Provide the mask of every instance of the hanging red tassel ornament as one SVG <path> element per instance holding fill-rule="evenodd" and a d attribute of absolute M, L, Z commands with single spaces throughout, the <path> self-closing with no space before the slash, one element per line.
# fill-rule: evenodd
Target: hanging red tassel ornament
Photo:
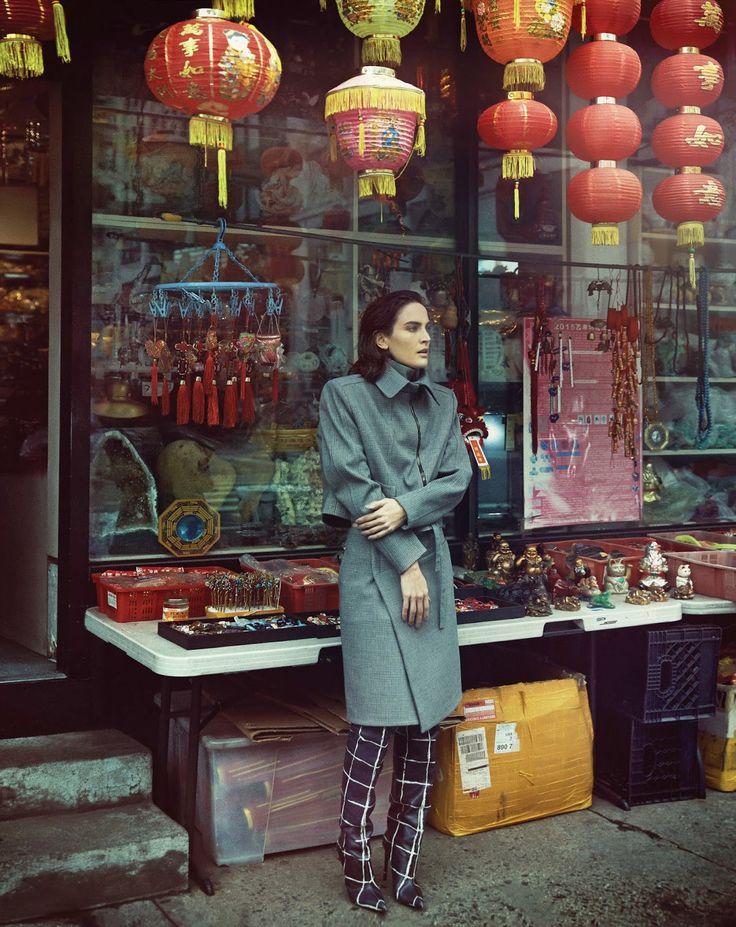
<path fill-rule="evenodd" d="M 159 406 L 158 385 L 158 363 L 156 359 L 153 360 L 151 375 L 151 406 Z"/>
<path fill-rule="evenodd" d="M 206 359 L 203 375 L 204 391 L 207 396 L 210 390 L 210 387 L 214 379 L 215 369 L 214 353 L 209 352 Z"/>
<path fill-rule="evenodd" d="M 198 376 L 195 381 L 192 392 L 192 421 L 196 424 L 203 424 L 205 416 L 205 392 L 202 378 Z"/>
<path fill-rule="evenodd" d="M 162 385 L 161 410 L 162 416 L 168 416 L 170 413 L 170 389 L 168 377 L 164 377 Z"/>
<path fill-rule="evenodd" d="M 234 428 L 237 423 L 237 388 L 236 383 L 233 379 L 228 379 L 224 393 L 223 416 L 223 427 L 228 428 Z"/>
<path fill-rule="evenodd" d="M 241 419 L 244 424 L 252 424 L 255 420 L 255 406 L 253 388 L 250 376 L 244 376 L 241 382 L 241 396 L 242 402 Z"/>
<path fill-rule="evenodd" d="M 190 408 L 191 402 L 190 389 L 186 379 L 181 378 L 177 392 L 176 411 L 176 421 L 177 425 L 184 425 L 189 424 L 190 418 Z"/>
<path fill-rule="evenodd" d="M 207 422 L 208 426 L 216 426 L 220 424 L 219 396 L 216 381 L 213 380 L 208 394 L 207 415 Z"/>

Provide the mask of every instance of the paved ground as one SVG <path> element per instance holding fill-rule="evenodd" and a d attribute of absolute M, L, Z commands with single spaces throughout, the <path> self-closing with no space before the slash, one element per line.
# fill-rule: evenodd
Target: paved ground
<path fill-rule="evenodd" d="M 429 907 L 422 914 L 392 904 L 386 919 L 352 908 L 344 895 L 338 863 L 331 847 L 269 856 L 263 865 L 208 868 L 217 891 L 209 898 L 194 886 L 186 893 L 32 923 L 34 927 L 335 927 L 384 923 L 392 927 L 651 927 L 736 927 L 736 795 L 709 791 L 707 800 L 645 806 L 626 812 L 598 798 L 589 810 L 508 827 L 465 838 L 452 838 L 429 829 L 419 873 Z M 374 857 L 382 855 L 376 840 Z"/>

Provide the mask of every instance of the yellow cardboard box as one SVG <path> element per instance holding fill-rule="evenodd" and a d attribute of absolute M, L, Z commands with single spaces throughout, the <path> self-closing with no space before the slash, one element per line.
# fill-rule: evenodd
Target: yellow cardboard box
<path fill-rule="evenodd" d="M 711 788 L 726 792 L 736 791 L 736 737 L 724 738 L 700 731 L 698 736 L 703 760 L 706 785 Z"/>
<path fill-rule="evenodd" d="M 440 831 L 458 836 L 564 812 L 584 809 L 591 805 L 593 780 L 593 731 L 584 679 L 580 676 L 466 691 L 456 713 L 464 716 L 464 720 L 441 731 L 438 747 L 438 772 L 433 791 L 429 822 Z"/>

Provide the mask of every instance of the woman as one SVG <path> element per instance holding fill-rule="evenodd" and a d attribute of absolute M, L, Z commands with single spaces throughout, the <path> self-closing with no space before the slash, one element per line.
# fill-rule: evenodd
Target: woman
<path fill-rule="evenodd" d="M 391 734 L 394 738 L 394 774 L 384 846 L 384 877 L 391 866 L 394 897 L 404 905 L 422 910 L 425 904 L 415 876 L 434 769 L 439 722 L 460 702 L 462 692 L 451 560 L 440 522 L 462 500 L 472 471 L 460 431 L 455 394 L 428 379 L 429 339 L 427 310 L 413 291 L 399 291 L 381 297 L 369 304 L 360 321 L 357 360 L 350 375 L 327 382 L 321 396 L 319 433 L 324 490 L 323 521 L 350 526 L 340 573 L 340 604 L 347 712 L 351 725 L 346 748 L 338 851 L 349 897 L 357 905 L 385 913 L 386 905 L 371 868 L 369 841 L 376 783 Z"/>

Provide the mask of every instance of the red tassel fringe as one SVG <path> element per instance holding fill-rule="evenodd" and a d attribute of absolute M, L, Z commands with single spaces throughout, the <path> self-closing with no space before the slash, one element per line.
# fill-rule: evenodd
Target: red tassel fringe
<path fill-rule="evenodd" d="M 157 360 L 154 359 L 151 372 L 151 403 L 154 407 L 159 405 L 158 387 L 158 365 Z"/>
<path fill-rule="evenodd" d="M 234 428 L 237 423 L 237 389 L 236 382 L 232 380 L 228 380 L 225 388 L 223 410 L 223 427 L 228 428 Z"/>
<path fill-rule="evenodd" d="M 185 425 L 189 423 L 190 417 L 190 409 L 191 401 L 189 385 L 185 379 L 181 379 L 177 393 L 176 410 L 176 423 L 179 425 Z"/>
<path fill-rule="evenodd" d="M 214 356 L 211 351 L 207 357 L 204 368 L 203 377 L 205 395 L 209 395 L 212 383 L 214 379 Z"/>
<path fill-rule="evenodd" d="M 219 396 L 216 382 L 213 380 L 210 387 L 208 398 L 207 421 L 208 426 L 216 426 L 220 423 L 219 400 Z"/>
<path fill-rule="evenodd" d="M 164 377 L 162 385 L 161 410 L 162 416 L 168 416 L 170 413 L 170 386 L 168 377 Z"/>
<path fill-rule="evenodd" d="M 205 417 L 205 394 L 204 385 L 201 377 L 197 377 L 194 384 L 192 394 L 192 421 L 196 424 L 203 424 Z"/>
<path fill-rule="evenodd" d="M 242 404 L 241 419 L 244 424 L 252 424 L 255 420 L 255 406 L 253 389 L 250 377 L 245 376 L 241 383 L 241 392 Z"/>

